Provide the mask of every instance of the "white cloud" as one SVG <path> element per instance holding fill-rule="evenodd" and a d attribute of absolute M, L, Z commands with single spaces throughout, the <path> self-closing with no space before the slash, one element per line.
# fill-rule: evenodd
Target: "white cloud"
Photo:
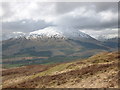
<path fill-rule="evenodd" d="M 102 17 L 101 20 L 103 22 L 108 22 L 115 19 L 118 19 L 118 13 L 115 13 L 111 11 L 104 11 L 99 13 L 100 17 Z"/>
<path fill-rule="evenodd" d="M 0 17 L 2 17 L 4 13 L 3 9 L 2 11 L 2 6 L 0 6 Z"/>
<path fill-rule="evenodd" d="M 8 17 L 4 17 L 7 15 L 3 15 L 3 22 L 9 21 L 7 22 L 9 22 L 17 20 L 27 19 L 38 20 L 46 20 L 44 21 L 49 22 L 53 19 L 54 19 L 55 10 L 54 7 L 55 9 L 55 4 L 53 3 L 44 3 L 30 2 L 25 2 L 27 3 L 23 2 L 18 2 L 20 3 L 11 3 L 7 4 L 10 5 L 5 8 L 9 7 L 7 8 L 9 8 L 11 13 L 13 14 Z M 8 14 L 8 12 L 7 12 L 3 14 Z"/>

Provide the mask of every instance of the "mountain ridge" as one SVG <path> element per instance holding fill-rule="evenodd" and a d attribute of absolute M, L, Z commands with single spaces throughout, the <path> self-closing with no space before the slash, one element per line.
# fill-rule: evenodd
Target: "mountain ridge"
<path fill-rule="evenodd" d="M 4 41 L 4 37 L 9 39 L 10 38 L 21 38 L 23 37 L 27 39 L 35 38 L 33 39 L 38 38 L 46 38 L 44 37 L 49 38 L 53 38 L 51 37 L 56 38 L 63 38 L 61 39 L 67 38 L 72 39 L 77 38 L 75 39 L 89 38 L 93 38 L 87 34 L 84 33 L 76 29 L 72 28 L 62 28 L 52 27 L 48 27 L 43 29 L 42 29 L 27 33 L 19 32 L 13 32 L 8 35 L 4 33 L 3 35 L 3 39 Z"/>

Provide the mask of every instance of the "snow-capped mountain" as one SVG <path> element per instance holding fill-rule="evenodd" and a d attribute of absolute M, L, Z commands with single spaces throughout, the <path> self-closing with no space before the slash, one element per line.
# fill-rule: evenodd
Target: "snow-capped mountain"
<path fill-rule="evenodd" d="M 63 38 L 76 39 L 83 39 L 84 37 L 84 39 L 88 38 L 92 38 L 92 37 L 76 29 L 72 28 L 64 28 L 52 27 L 48 27 L 43 29 L 38 30 L 28 33 L 19 32 L 15 32 L 7 34 L 3 34 L 3 36 L 2 34 L 3 40 L 11 38 L 13 38 L 26 37 L 26 39 L 30 39 L 43 38 L 60 38 L 65 39 Z"/>
<path fill-rule="evenodd" d="M 89 57 L 88 53 L 91 55 L 98 52 L 108 50 L 113 50 L 111 46 L 109 44 L 105 43 L 99 41 L 93 38 L 87 34 L 84 33 L 72 28 L 65 28 L 51 27 L 47 27 L 47 28 L 39 30 L 34 31 L 29 33 L 16 32 L 12 33 L 13 35 L 13 39 L 10 39 L 2 41 L 3 51 L 3 55 L 4 57 L 22 55 L 42 56 L 51 57 L 59 55 L 57 56 L 65 55 L 63 56 L 72 55 L 74 56 L 78 55 L 78 56 L 83 54 L 81 53 L 84 53 L 83 57 L 86 57 L 87 54 Z M 108 46 L 109 45 L 109 48 Z"/>
<path fill-rule="evenodd" d="M 31 36 L 37 36 L 35 35 L 40 36 L 52 37 L 55 36 L 53 37 L 57 37 L 60 38 L 58 37 L 62 38 L 60 37 L 68 38 L 90 38 L 90 36 L 82 32 L 80 32 L 80 31 L 73 28 L 61 28 L 53 27 L 50 27 L 43 29 L 32 32 L 29 33 L 29 36 L 33 35 Z"/>
<path fill-rule="evenodd" d="M 2 33 L 2 40 L 6 40 L 11 38 L 15 38 L 22 37 L 26 36 L 26 33 L 20 32 L 10 32 L 12 33 L 9 33 L 5 34 L 7 33 Z"/>
<path fill-rule="evenodd" d="M 101 35 L 96 38 L 96 39 L 100 41 L 104 41 L 115 38 L 120 38 L 117 34 L 113 35 Z"/>
<path fill-rule="evenodd" d="M 37 37 L 43 38 L 48 37 L 48 38 L 52 37 L 50 38 L 54 37 L 61 38 L 62 37 L 66 37 L 62 34 L 64 33 L 60 31 L 56 28 L 54 27 L 49 27 L 47 28 L 38 30 L 28 33 L 30 34 L 26 37 L 28 38 L 32 37 L 35 38 L 39 38 Z"/>

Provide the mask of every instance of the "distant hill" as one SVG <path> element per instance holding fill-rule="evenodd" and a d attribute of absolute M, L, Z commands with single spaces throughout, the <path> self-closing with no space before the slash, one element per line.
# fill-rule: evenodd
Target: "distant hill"
<path fill-rule="evenodd" d="M 120 38 L 116 38 L 118 37 L 114 38 L 106 39 L 104 42 L 105 45 L 110 47 L 114 49 L 119 48 L 120 46 L 119 44 Z"/>

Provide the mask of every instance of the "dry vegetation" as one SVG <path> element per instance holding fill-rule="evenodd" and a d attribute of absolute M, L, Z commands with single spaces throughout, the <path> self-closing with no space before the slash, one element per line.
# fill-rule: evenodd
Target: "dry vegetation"
<path fill-rule="evenodd" d="M 119 76 L 118 61 L 119 57 L 120 57 L 118 52 L 113 52 L 111 53 L 105 52 L 98 54 L 87 59 L 83 60 L 79 60 L 72 62 L 59 64 L 53 65 L 39 65 L 27 66 L 16 68 L 9 69 L 3 70 L 2 79 L 3 77 L 3 88 L 118 88 L 118 80 Z"/>

